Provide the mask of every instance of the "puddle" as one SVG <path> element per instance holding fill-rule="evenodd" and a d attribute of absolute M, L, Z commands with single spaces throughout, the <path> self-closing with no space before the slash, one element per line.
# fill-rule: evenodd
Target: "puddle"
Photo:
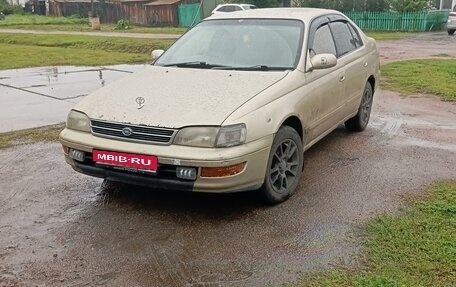
<path fill-rule="evenodd" d="M 144 68 L 146 65 L 114 65 L 116 66 L 96 67 L 77 67 L 73 66 L 45 67 L 19 69 L 0 71 L 0 85 L 35 94 L 56 99 L 72 99 L 87 95 L 89 93 L 111 82 L 119 79 L 129 74 Z"/>
<path fill-rule="evenodd" d="M 102 67 L 79 67 L 71 66 L 45 67 L 5 70 L 0 71 L 0 99 L 3 103 L 0 107 L 0 133 L 15 130 L 31 128 L 64 122 L 69 110 L 84 96 L 108 84 L 139 70 L 143 69 L 146 65 L 115 65 Z"/>

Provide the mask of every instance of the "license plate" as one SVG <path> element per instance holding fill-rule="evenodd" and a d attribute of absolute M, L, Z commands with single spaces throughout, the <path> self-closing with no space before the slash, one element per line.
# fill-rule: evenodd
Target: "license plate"
<path fill-rule="evenodd" d="M 156 172 L 158 164 L 158 160 L 156 156 L 126 153 L 107 151 L 93 150 L 93 160 L 95 163 L 121 167 L 137 169 L 138 170 L 144 170 L 154 172 Z"/>

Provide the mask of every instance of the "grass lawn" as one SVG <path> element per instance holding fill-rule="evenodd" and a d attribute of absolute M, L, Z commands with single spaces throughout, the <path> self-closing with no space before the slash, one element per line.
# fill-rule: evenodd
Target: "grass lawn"
<path fill-rule="evenodd" d="M 124 53 L 83 49 L 56 48 L 52 47 L 43 47 L 20 45 L 8 45 L 0 44 L 0 52 L 2 56 L 0 59 L 0 69 L 8 69 L 41 66 L 68 65 L 83 66 L 104 65 L 113 64 L 146 62 L 151 58 L 147 55 L 141 54 Z"/>
<path fill-rule="evenodd" d="M 0 28 L 33 30 L 52 31 L 68 31 L 89 32 L 93 31 L 89 25 L 87 18 L 69 17 L 55 17 L 35 15 L 16 15 L 8 15 L 5 20 L 0 21 Z M 131 25 L 131 29 L 125 30 L 114 30 L 115 24 L 102 23 L 101 27 L 101 31 L 106 32 L 144 33 L 163 34 L 183 34 L 188 28 L 176 27 L 146 27 Z"/>
<path fill-rule="evenodd" d="M 395 32 L 375 31 L 364 31 L 366 35 L 375 39 L 378 41 L 383 40 L 396 40 L 406 38 L 414 35 L 417 33 L 409 32 Z"/>
<path fill-rule="evenodd" d="M 88 18 L 72 17 L 52 17 L 37 15 L 30 15 L 10 14 L 12 15 L 7 15 L 5 19 L 0 21 L 0 27 L 15 25 L 51 25 L 49 24 L 58 25 L 81 24 L 88 24 Z"/>
<path fill-rule="evenodd" d="M 34 142 L 44 142 L 57 141 L 60 131 L 62 131 L 65 125 L 63 124 L 57 124 L 59 125 L 54 125 L 37 128 L 4 133 L 0 133 L 0 149 L 12 146 L 13 145 L 29 143 Z"/>
<path fill-rule="evenodd" d="M 437 184 L 425 198 L 416 199 L 412 202 L 411 207 L 397 215 L 382 215 L 366 224 L 363 244 L 365 251 L 364 267 L 356 270 L 340 269 L 320 273 L 303 275 L 298 282 L 286 286 L 305 287 L 325 287 L 354 286 L 379 287 L 426 286 L 433 287 L 456 286 L 456 182 Z"/>
<path fill-rule="evenodd" d="M 437 95 L 448 101 L 456 101 L 456 60 L 446 59 L 428 59 L 426 60 L 412 60 L 396 62 L 385 65 L 381 67 L 382 76 L 386 78 L 382 83 L 383 88 L 400 92 L 405 95 L 420 93 Z"/>
<path fill-rule="evenodd" d="M 154 49 L 165 49 L 173 42 L 169 40 L 141 39 L 106 37 L 78 36 L 72 35 L 43 35 L 21 34 L 2 34 L 0 31 L 0 65 L 0 69 L 5 69 L 37 66 L 60 65 L 77 65 L 81 66 L 92 65 L 103 65 L 125 63 L 134 63 L 150 61 L 150 52 Z"/>

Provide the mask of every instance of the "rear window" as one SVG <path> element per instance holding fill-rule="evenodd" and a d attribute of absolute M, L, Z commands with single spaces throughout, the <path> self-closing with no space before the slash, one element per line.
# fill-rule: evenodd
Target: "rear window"
<path fill-rule="evenodd" d="M 354 39 L 355 44 L 357 48 L 363 46 L 363 43 L 360 36 L 358 32 L 351 24 L 347 23 L 350 30 Z"/>
<path fill-rule="evenodd" d="M 330 26 L 332 34 L 333 35 L 337 51 L 337 58 L 349 53 L 357 48 L 352 33 L 348 27 L 347 23 L 338 21 L 330 23 Z"/>
<path fill-rule="evenodd" d="M 242 5 L 243 9 L 245 10 L 256 9 L 257 7 L 253 5 Z"/>
<path fill-rule="evenodd" d="M 223 6 L 218 9 L 217 10 L 217 11 L 226 12 L 231 12 L 235 11 L 236 6 L 230 5 L 226 6 Z"/>

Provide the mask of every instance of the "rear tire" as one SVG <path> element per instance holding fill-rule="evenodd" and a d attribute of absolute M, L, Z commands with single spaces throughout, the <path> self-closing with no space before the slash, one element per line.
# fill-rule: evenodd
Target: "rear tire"
<path fill-rule="evenodd" d="M 447 29 L 448 35 L 453 35 L 454 34 L 456 30 L 452 29 L 449 29 L 448 31 Z"/>
<path fill-rule="evenodd" d="M 351 118 L 345 122 L 345 126 L 349 131 L 353 131 L 358 132 L 363 131 L 366 127 L 369 121 L 372 107 L 373 99 L 373 88 L 369 82 L 367 82 L 364 90 L 361 102 L 359 107 L 358 112 L 353 118 Z"/>
<path fill-rule="evenodd" d="M 302 173 L 303 165 L 303 149 L 302 140 L 296 130 L 288 126 L 282 126 L 275 136 L 271 149 L 268 161 L 268 164 L 263 185 L 260 191 L 267 202 L 273 204 L 282 202 L 289 198 L 291 194 L 295 191 Z"/>

